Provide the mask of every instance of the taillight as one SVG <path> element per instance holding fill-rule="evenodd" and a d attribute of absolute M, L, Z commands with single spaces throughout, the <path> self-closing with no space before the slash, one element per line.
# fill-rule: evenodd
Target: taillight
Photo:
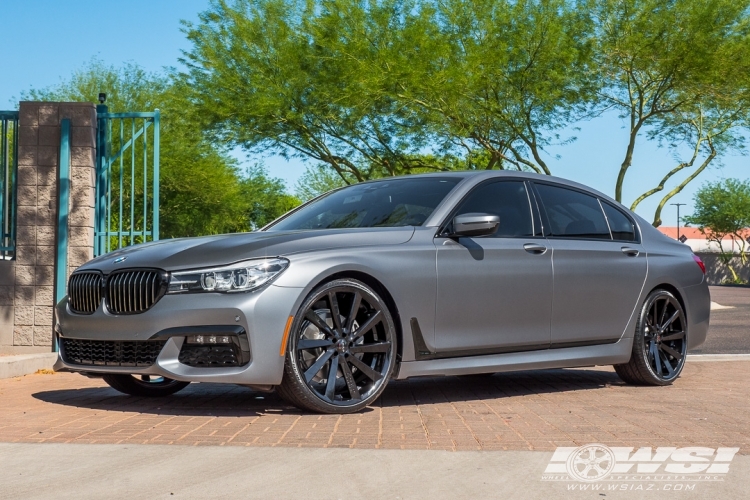
<path fill-rule="evenodd" d="M 701 269 L 704 275 L 706 272 L 706 270 L 705 265 L 701 259 L 697 255 L 693 254 L 692 256 L 694 261 L 696 262 Z"/>

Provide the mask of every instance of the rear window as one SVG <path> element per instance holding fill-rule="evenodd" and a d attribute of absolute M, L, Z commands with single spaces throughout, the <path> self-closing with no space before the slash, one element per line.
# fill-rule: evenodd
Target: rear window
<path fill-rule="evenodd" d="M 609 224 L 613 239 L 619 241 L 623 241 L 632 242 L 637 240 L 636 236 L 635 227 L 630 218 L 629 218 L 619 210 L 606 202 L 602 202 L 602 205 Z"/>

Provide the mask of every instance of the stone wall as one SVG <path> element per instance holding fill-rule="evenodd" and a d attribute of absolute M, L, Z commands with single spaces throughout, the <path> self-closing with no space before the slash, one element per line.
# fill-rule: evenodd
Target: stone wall
<path fill-rule="evenodd" d="M 71 178 L 69 228 L 68 273 L 93 257 L 93 244 L 96 110 L 92 103 L 52 103 L 22 102 L 19 109 L 19 136 L 16 258 L 12 261 L 0 261 L 0 354 L 18 354 L 50 350 L 53 328 L 54 282 L 55 268 L 59 150 L 60 146 L 60 121 L 65 118 L 71 119 Z"/>
<path fill-rule="evenodd" d="M 705 264 L 706 268 L 706 274 L 709 285 L 718 285 L 732 278 L 732 274 L 725 263 L 721 261 L 719 253 L 706 253 L 702 252 L 697 254 Z M 731 258 L 731 263 L 739 278 L 750 284 L 750 263 L 743 265 L 739 256 Z"/>

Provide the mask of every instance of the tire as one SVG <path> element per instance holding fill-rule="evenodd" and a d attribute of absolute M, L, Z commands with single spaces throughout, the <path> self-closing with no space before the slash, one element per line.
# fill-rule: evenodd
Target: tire
<path fill-rule="evenodd" d="M 630 359 L 628 363 L 614 365 L 615 371 L 622 380 L 628 384 L 662 386 L 672 384 L 679 376 L 684 366 L 687 350 L 688 325 L 683 307 L 673 294 L 663 289 L 657 289 L 650 293 L 644 302 L 639 315 Z"/>
<path fill-rule="evenodd" d="M 132 396 L 153 397 L 162 397 L 171 395 L 183 389 L 188 386 L 191 382 L 183 382 L 170 379 L 164 377 L 146 376 L 135 376 L 127 374 L 106 374 L 102 378 L 109 386 L 118 391 Z"/>
<path fill-rule="evenodd" d="M 392 315 L 386 304 L 378 294 L 365 284 L 353 279 L 339 279 L 319 286 L 307 297 L 294 318 L 287 343 L 284 376 L 276 391 L 282 398 L 301 409 L 319 413 L 340 414 L 357 412 L 374 402 L 382 393 L 394 370 L 397 350 L 397 335 Z"/>

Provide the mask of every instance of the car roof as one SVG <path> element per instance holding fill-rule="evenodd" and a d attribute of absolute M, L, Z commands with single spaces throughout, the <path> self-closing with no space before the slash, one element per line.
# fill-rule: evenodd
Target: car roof
<path fill-rule="evenodd" d="M 507 170 L 493 170 L 467 171 L 435 172 L 400 176 L 374 180 L 369 182 L 376 182 L 389 179 L 407 179 L 437 177 L 452 177 L 463 179 L 434 211 L 424 225 L 429 226 L 437 225 L 443 219 L 458 200 L 462 198 L 476 185 L 486 180 L 495 178 L 499 179 L 503 178 L 522 179 L 533 181 L 548 182 L 579 189 L 608 201 L 632 213 L 629 209 L 609 196 L 583 184 L 556 176 L 528 172 Z"/>
<path fill-rule="evenodd" d="M 464 179 L 472 185 L 492 178 L 501 178 L 505 177 L 526 179 L 536 181 L 548 181 L 584 190 L 620 205 L 606 194 L 602 193 L 591 187 L 577 182 L 560 177 L 549 175 L 529 172 L 508 170 L 465 170 L 461 171 L 435 172 L 405 175 L 376 179 L 367 182 L 374 182 L 397 179 L 429 178 L 430 177 L 454 177 Z"/>

